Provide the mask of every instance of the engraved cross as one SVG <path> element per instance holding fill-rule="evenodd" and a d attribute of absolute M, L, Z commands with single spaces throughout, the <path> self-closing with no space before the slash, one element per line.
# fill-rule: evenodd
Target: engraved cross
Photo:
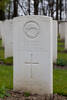
<path fill-rule="evenodd" d="M 32 65 L 38 65 L 40 63 L 36 62 L 33 62 L 33 54 L 31 52 L 30 56 L 31 60 L 30 58 L 30 62 L 25 62 L 25 64 L 27 64 L 31 65 L 31 79 L 32 77 Z"/>

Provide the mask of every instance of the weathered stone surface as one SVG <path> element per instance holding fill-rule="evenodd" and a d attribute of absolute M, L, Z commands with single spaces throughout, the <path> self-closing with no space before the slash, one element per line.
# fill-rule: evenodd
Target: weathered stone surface
<path fill-rule="evenodd" d="M 60 22 L 59 26 L 59 30 L 60 38 L 64 40 L 65 38 L 65 23 L 67 22 Z"/>
<path fill-rule="evenodd" d="M 3 20 L 1 23 L 1 30 L 2 42 L 2 46 L 5 47 L 5 24 Z"/>
<path fill-rule="evenodd" d="M 13 31 L 12 33 L 13 29 L 12 27 L 13 25 L 12 20 L 7 20 L 3 23 L 5 23 L 5 58 L 10 57 L 14 56 L 13 55 Z"/>
<path fill-rule="evenodd" d="M 22 90 L 27 91 L 32 93 L 43 94 L 49 94 L 53 93 L 53 69 L 52 65 L 53 61 L 53 54 L 52 49 L 53 51 L 52 40 L 53 42 L 52 37 L 52 19 L 50 17 L 38 16 L 26 16 L 22 17 L 16 18 L 13 20 L 13 37 L 14 37 L 13 41 L 14 45 L 13 46 L 14 50 L 13 48 L 14 54 L 13 52 L 14 56 L 14 90 Z"/>
<path fill-rule="evenodd" d="M 65 49 L 67 49 L 67 21 L 65 24 Z"/>
<path fill-rule="evenodd" d="M 58 26 L 57 21 L 53 20 L 53 61 L 55 64 L 57 57 L 57 42 L 58 30 Z"/>

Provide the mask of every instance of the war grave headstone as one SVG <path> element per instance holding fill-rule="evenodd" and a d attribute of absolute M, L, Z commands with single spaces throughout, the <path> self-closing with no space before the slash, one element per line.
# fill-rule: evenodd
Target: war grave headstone
<path fill-rule="evenodd" d="M 59 31 L 60 37 L 63 41 L 65 38 L 65 22 L 60 22 L 59 27 Z"/>
<path fill-rule="evenodd" d="M 13 31 L 12 33 L 13 29 L 12 28 L 13 24 L 12 20 L 6 20 L 5 23 L 5 58 L 10 57 L 14 56 L 13 55 Z"/>
<path fill-rule="evenodd" d="M 55 64 L 57 57 L 57 43 L 58 31 L 58 25 L 57 21 L 53 20 L 53 61 Z"/>
<path fill-rule="evenodd" d="M 5 21 L 2 21 L 1 24 L 1 29 L 2 41 L 2 46 L 5 47 Z"/>
<path fill-rule="evenodd" d="M 65 24 L 65 49 L 67 49 L 67 21 Z"/>
<path fill-rule="evenodd" d="M 40 94 L 52 94 L 53 92 L 53 51 L 52 53 L 53 47 L 52 42 L 53 40 L 52 35 L 53 30 L 52 23 L 52 18 L 43 16 L 25 16 L 23 17 L 19 17 L 14 19 L 13 22 L 13 49 L 14 63 L 13 84 L 14 90 L 23 90 L 24 92 L 28 92 Z"/>

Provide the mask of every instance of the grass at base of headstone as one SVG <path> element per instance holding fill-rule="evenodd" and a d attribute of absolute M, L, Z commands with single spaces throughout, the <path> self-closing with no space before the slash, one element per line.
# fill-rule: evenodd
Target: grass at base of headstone
<path fill-rule="evenodd" d="M 2 47 L 2 40 L 0 38 L 0 47 Z"/>
<path fill-rule="evenodd" d="M 2 40 L 0 38 L 0 61 L 3 61 L 4 59 L 4 48 L 2 46 Z"/>
<path fill-rule="evenodd" d="M 58 42 L 58 46 L 63 46 L 63 48 L 65 44 L 64 43 L 64 42 Z"/>
<path fill-rule="evenodd" d="M 65 46 L 64 42 L 65 41 L 61 42 L 63 40 L 60 39 L 60 35 L 58 38 L 58 45 L 57 43 L 58 47 L 58 52 L 59 50 L 57 59 L 56 64 L 60 66 L 67 66 L 67 53 L 65 51 L 64 44 Z"/>
<path fill-rule="evenodd" d="M 13 57 L 9 57 L 5 59 L 4 60 L 4 64 L 11 65 L 13 64 Z"/>
<path fill-rule="evenodd" d="M 11 57 L 5 58 L 4 55 L 4 48 L 2 46 L 2 40 L 0 38 L 0 62 L 1 60 L 4 64 L 11 65 L 13 64 L 13 57 Z"/>
<path fill-rule="evenodd" d="M 13 88 L 13 67 L 12 66 L 0 65 L 0 89 L 3 85 L 4 86 L 6 87 L 4 88 L 11 89 Z"/>
<path fill-rule="evenodd" d="M 67 97 L 67 70 L 58 69 L 54 69 L 54 93 L 57 93 L 61 95 L 66 95 Z"/>
<path fill-rule="evenodd" d="M 61 59 L 57 59 L 56 64 L 56 65 L 61 66 L 65 66 L 65 61 L 64 60 L 60 58 Z"/>
<path fill-rule="evenodd" d="M 6 95 L 7 97 L 11 95 L 9 94 L 7 88 L 6 90 L 5 86 L 2 86 L 0 89 L 0 98 L 4 98 Z"/>
<path fill-rule="evenodd" d="M 27 97 L 31 96 L 30 95 L 30 93 L 28 92 L 24 92 L 24 96 Z"/>
<path fill-rule="evenodd" d="M 64 46 L 64 42 L 62 42 L 60 41 L 59 43 L 59 40 L 57 46 L 58 44 L 58 51 L 61 52 L 65 50 Z"/>
<path fill-rule="evenodd" d="M 58 58 L 56 64 L 60 66 L 67 66 L 67 53 L 58 53 Z"/>
<path fill-rule="evenodd" d="M 4 48 L 0 48 L 0 59 L 4 59 Z"/>
<path fill-rule="evenodd" d="M 64 47 L 58 47 L 58 52 L 61 52 L 65 50 Z"/>

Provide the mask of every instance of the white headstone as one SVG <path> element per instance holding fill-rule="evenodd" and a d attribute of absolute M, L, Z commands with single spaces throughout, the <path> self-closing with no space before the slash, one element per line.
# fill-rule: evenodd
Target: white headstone
<path fill-rule="evenodd" d="M 65 49 L 67 49 L 67 21 L 65 24 Z"/>
<path fill-rule="evenodd" d="M 14 82 L 14 90 L 23 90 L 27 92 L 35 93 L 40 94 L 52 94 L 53 92 L 53 64 L 52 66 L 53 61 L 52 42 L 53 41 L 52 38 L 52 19 L 50 17 L 40 16 L 23 16 L 25 17 L 21 17 L 14 19 L 13 28 L 14 28 L 13 31 L 14 36 L 12 37 L 14 37 L 13 41 L 14 45 L 13 44 L 14 51 L 14 55 L 13 53 L 14 59 L 14 80 L 13 78 Z"/>
<path fill-rule="evenodd" d="M 2 41 L 2 46 L 5 47 L 5 22 L 3 20 L 1 23 L 1 29 Z"/>
<path fill-rule="evenodd" d="M 53 62 L 56 62 L 57 58 L 57 42 L 58 30 L 58 25 L 57 21 L 53 20 Z"/>
<path fill-rule="evenodd" d="M 13 55 L 13 32 L 11 31 L 13 31 L 12 27 L 13 23 L 12 25 L 12 20 L 6 20 L 5 23 L 5 58 L 10 57 L 14 56 Z"/>
<path fill-rule="evenodd" d="M 59 26 L 59 30 L 60 38 L 64 40 L 65 38 L 65 22 L 60 22 Z"/>

